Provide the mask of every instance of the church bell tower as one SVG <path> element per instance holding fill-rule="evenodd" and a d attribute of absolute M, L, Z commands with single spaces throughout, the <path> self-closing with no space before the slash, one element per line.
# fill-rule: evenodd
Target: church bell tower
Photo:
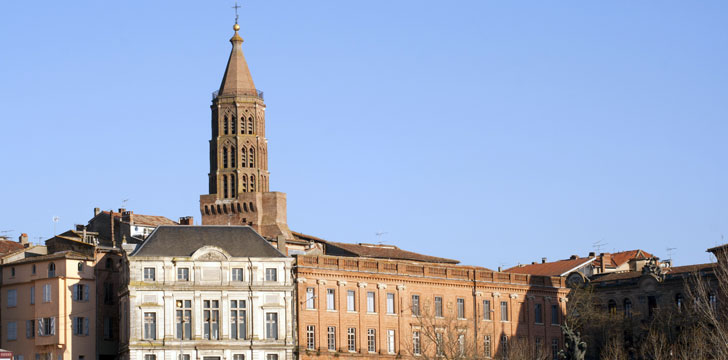
<path fill-rule="evenodd" d="M 212 137 L 210 143 L 209 194 L 200 196 L 200 207 L 203 225 L 249 225 L 265 237 L 277 240 L 281 235 L 286 239 L 292 238 L 286 219 L 286 193 L 269 192 L 269 179 L 267 141 L 265 137 L 265 104 L 263 98 L 263 92 L 256 89 L 242 50 L 243 40 L 238 33 L 240 26 L 236 23 L 233 28 L 235 32 L 230 40 L 232 48 L 219 90 L 213 93 L 211 112 Z"/>

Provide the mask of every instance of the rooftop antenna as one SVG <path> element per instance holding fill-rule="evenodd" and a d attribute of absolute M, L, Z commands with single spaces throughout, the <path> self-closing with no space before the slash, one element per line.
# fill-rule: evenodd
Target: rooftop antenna
<path fill-rule="evenodd" d="M 666 250 L 668 255 L 668 259 L 672 264 L 672 257 L 673 251 L 677 249 L 678 248 L 672 247 L 665 248 L 667 249 Z"/>
<path fill-rule="evenodd" d="M 601 252 L 601 248 L 606 246 L 609 243 L 605 243 L 604 244 L 603 239 L 596 242 L 592 243 L 593 248 L 595 249 L 595 253 L 598 254 L 602 253 Z"/>
<path fill-rule="evenodd" d="M 41 244 L 41 240 L 45 237 L 39 236 L 35 236 L 37 237 L 33 237 L 38 241 L 36 241 L 36 245 L 37 245 Z"/>
<path fill-rule="evenodd" d="M 53 216 L 52 220 L 54 224 L 53 226 L 54 228 L 54 237 L 57 234 L 56 229 L 56 224 L 60 221 L 60 217 L 58 216 Z"/>
<path fill-rule="evenodd" d="M 232 8 L 234 8 L 235 12 L 235 24 L 238 24 L 238 9 L 241 7 L 237 4 L 237 0 Z"/>
<path fill-rule="evenodd" d="M 381 240 L 382 236 L 386 234 L 388 234 L 388 232 L 376 232 L 375 234 L 377 237 L 377 243 L 380 245 L 384 244 L 383 243 Z"/>
<path fill-rule="evenodd" d="M 121 208 L 126 209 L 127 204 L 129 200 L 130 199 L 124 199 L 123 201 L 122 199 L 122 204 Z"/>

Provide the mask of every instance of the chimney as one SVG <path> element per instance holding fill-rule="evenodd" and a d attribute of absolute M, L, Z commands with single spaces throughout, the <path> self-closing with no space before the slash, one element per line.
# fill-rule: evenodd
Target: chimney
<path fill-rule="evenodd" d="M 532 264 L 530 265 L 533 265 L 538 264 L 536 263 L 538 262 L 534 261 L 530 263 Z"/>
<path fill-rule="evenodd" d="M 502 267 L 500 266 L 498 266 L 498 272 L 502 272 Z"/>
<path fill-rule="evenodd" d="M 543 264 L 547 262 L 547 258 L 546 257 L 542 257 L 541 262 Z"/>
<path fill-rule="evenodd" d="M 19 237 L 19 241 L 25 248 L 29 247 L 28 237 L 27 233 L 22 233 Z"/>
<path fill-rule="evenodd" d="M 579 256 L 577 255 L 571 255 L 570 257 L 570 261 L 571 260 L 579 259 Z"/>
<path fill-rule="evenodd" d="M 193 216 L 185 216 L 179 218 L 179 224 L 182 225 L 190 226 L 194 225 L 194 221 Z"/>
<path fill-rule="evenodd" d="M 132 224 L 134 223 L 133 218 L 133 211 L 127 211 L 124 209 L 120 209 L 120 211 L 122 214 L 122 221 L 127 223 Z"/>
<path fill-rule="evenodd" d="M 284 255 L 288 256 L 287 245 L 286 240 L 284 235 L 278 235 L 277 240 L 277 246 L 278 250 L 284 254 Z"/>
<path fill-rule="evenodd" d="M 600 273 L 604 273 L 606 270 L 605 255 L 604 253 L 600 253 L 599 257 L 600 259 Z"/>
<path fill-rule="evenodd" d="M 101 212 L 100 208 L 96 207 L 94 209 L 94 216 L 96 216 Z"/>
<path fill-rule="evenodd" d="M 119 213 L 123 213 L 127 211 L 126 210 L 125 208 L 119 208 L 118 211 Z"/>
<path fill-rule="evenodd" d="M 595 252 L 589 252 L 589 257 L 595 257 Z"/>

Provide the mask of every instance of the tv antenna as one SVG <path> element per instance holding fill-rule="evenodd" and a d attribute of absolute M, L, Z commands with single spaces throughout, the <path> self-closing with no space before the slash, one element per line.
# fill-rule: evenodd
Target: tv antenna
<path fill-rule="evenodd" d="M 665 249 L 668 255 L 668 259 L 672 262 L 672 257 L 673 251 L 677 249 L 678 248 L 673 247 L 669 247 Z"/>
<path fill-rule="evenodd" d="M 595 249 L 595 253 L 598 254 L 602 253 L 601 252 L 601 248 L 609 244 L 604 242 L 603 243 L 603 239 L 596 242 L 592 243 L 593 248 Z"/>
<path fill-rule="evenodd" d="M 127 198 L 127 199 L 122 200 L 122 204 L 121 208 L 126 209 L 127 204 L 130 199 Z"/>
<path fill-rule="evenodd" d="M 60 221 L 60 217 L 58 216 L 53 216 L 52 219 L 54 226 L 53 224 L 54 230 L 54 237 L 57 234 L 56 229 L 56 224 Z"/>
<path fill-rule="evenodd" d="M 386 234 L 388 234 L 388 232 L 376 232 L 375 234 L 377 237 L 377 241 L 380 246 L 383 242 L 381 240 L 382 236 Z"/>

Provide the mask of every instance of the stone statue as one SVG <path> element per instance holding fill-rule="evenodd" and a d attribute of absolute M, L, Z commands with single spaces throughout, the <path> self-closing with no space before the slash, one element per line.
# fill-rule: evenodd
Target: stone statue
<path fill-rule="evenodd" d="M 562 332 L 564 336 L 564 349 L 559 352 L 559 358 L 563 360 L 584 360 L 586 352 L 587 344 L 581 340 L 581 337 L 579 332 L 572 329 L 565 323 L 562 327 Z"/>
<path fill-rule="evenodd" d="M 658 265 L 657 259 L 653 257 L 643 266 L 642 271 L 642 275 L 654 275 L 657 279 L 661 281 L 664 277 L 663 269 Z"/>

